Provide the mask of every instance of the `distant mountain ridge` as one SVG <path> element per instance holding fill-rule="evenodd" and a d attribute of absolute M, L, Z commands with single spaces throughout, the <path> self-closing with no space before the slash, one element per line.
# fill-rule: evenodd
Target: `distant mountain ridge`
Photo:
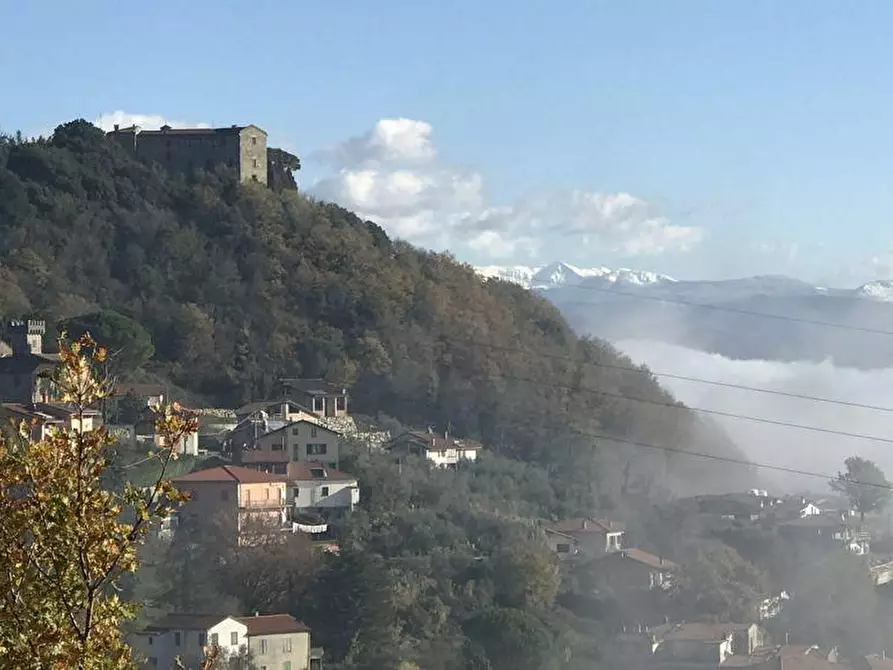
<path fill-rule="evenodd" d="M 770 275 L 727 280 L 679 280 L 654 272 L 599 267 L 583 268 L 558 261 L 541 267 L 512 266 L 475 268 L 480 276 L 499 278 L 539 292 L 561 309 L 576 331 L 615 341 L 635 339 L 659 341 L 739 359 L 831 361 L 835 364 L 869 369 L 893 366 L 893 280 L 876 280 L 853 289 L 821 287 L 788 276 Z"/>
<path fill-rule="evenodd" d="M 871 281 L 853 289 L 831 288 L 816 286 L 800 280 L 782 275 L 759 275 L 735 279 L 717 280 L 679 280 L 661 273 L 623 268 L 612 269 L 603 266 L 584 268 L 561 261 L 557 261 L 541 266 L 476 266 L 475 271 L 483 277 L 501 279 L 530 289 L 545 290 L 569 286 L 610 284 L 618 286 L 647 287 L 674 285 L 671 291 L 675 293 L 704 293 L 708 290 L 721 293 L 725 290 L 735 294 L 766 291 L 772 294 L 792 293 L 797 294 L 831 295 L 893 302 L 893 279 Z"/>

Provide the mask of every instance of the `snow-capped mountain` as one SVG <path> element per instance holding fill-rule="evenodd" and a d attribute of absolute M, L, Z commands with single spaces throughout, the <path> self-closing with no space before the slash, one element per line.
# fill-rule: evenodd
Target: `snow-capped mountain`
<path fill-rule="evenodd" d="M 862 297 L 887 302 L 893 302 L 893 280 L 877 280 L 863 285 L 856 289 L 855 293 L 857 297 Z"/>
<path fill-rule="evenodd" d="M 652 272 L 631 270 L 626 268 L 612 269 L 604 267 L 582 268 L 563 262 L 556 262 L 541 266 L 488 266 L 475 268 L 477 273 L 488 278 L 496 278 L 518 284 L 526 288 L 544 290 L 565 286 L 573 286 L 581 284 L 585 279 L 596 278 L 608 283 L 644 286 L 675 282 L 676 280 L 668 276 Z"/>
<path fill-rule="evenodd" d="M 583 268 L 557 261 L 544 266 L 495 266 L 474 268 L 482 276 L 502 279 L 541 293 L 557 306 L 576 330 L 616 342 L 632 340 L 655 340 L 739 359 L 834 361 L 838 364 L 866 368 L 893 367 L 893 337 L 885 336 L 893 320 L 893 279 L 873 281 L 856 288 L 821 287 L 786 276 L 767 275 L 725 280 L 676 280 L 660 273 L 600 267 Z"/>

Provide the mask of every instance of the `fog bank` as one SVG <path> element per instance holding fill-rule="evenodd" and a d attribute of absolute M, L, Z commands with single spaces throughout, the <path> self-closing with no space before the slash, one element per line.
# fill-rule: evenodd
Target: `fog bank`
<path fill-rule="evenodd" d="M 623 340 L 614 344 L 637 363 L 645 363 L 654 373 L 666 373 L 772 390 L 891 408 L 889 412 L 824 403 L 668 378 L 659 377 L 658 381 L 684 403 L 693 407 L 732 413 L 893 439 L 893 368 L 861 370 L 836 366 L 830 363 L 736 360 L 683 347 L 643 340 Z M 715 417 L 748 457 L 755 462 L 833 475 L 842 468 L 845 457 L 856 455 L 873 460 L 893 479 L 893 444 L 834 435 L 723 417 Z M 764 469 L 765 476 L 784 490 L 804 489 L 827 490 L 820 479 L 798 477 Z"/>

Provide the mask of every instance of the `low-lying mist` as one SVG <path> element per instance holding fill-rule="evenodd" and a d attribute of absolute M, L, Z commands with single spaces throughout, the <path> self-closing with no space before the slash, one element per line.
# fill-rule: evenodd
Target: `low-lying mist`
<path fill-rule="evenodd" d="M 736 360 L 674 345 L 642 340 L 622 340 L 614 344 L 637 363 L 645 363 L 653 372 L 677 375 L 771 390 L 891 408 L 889 412 L 819 402 L 662 377 L 657 379 L 680 400 L 691 407 L 712 410 L 893 439 L 893 368 L 866 370 L 836 366 L 829 362 L 780 362 L 768 360 Z M 893 444 L 841 436 L 726 417 L 714 417 L 753 462 L 833 475 L 843 468 L 844 459 L 855 454 L 873 460 L 893 479 Z M 798 476 L 765 469 L 762 474 L 778 487 L 778 493 L 807 490 L 824 491 L 828 489 L 822 479 Z"/>

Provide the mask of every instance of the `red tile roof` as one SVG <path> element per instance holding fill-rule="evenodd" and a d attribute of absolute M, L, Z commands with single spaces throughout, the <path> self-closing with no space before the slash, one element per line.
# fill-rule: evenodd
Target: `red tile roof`
<path fill-rule="evenodd" d="M 606 554 L 604 558 L 612 557 L 618 555 L 622 558 L 640 563 L 652 568 L 670 572 L 679 570 L 680 566 L 673 562 L 638 548 L 629 548 Z"/>
<path fill-rule="evenodd" d="M 249 617 L 233 617 L 238 621 L 247 626 L 248 631 L 248 636 L 258 636 L 305 632 L 311 631 L 304 623 L 287 614 L 273 614 L 271 615 L 257 615 Z"/>
<path fill-rule="evenodd" d="M 577 518 L 562 521 L 553 525 L 548 529 L 564 534 L 591 533 L 601 534 L 623 532 L 625 528 L 624 524 L 604 519 L 597 519 Z"/>
<path fill-rule="evenodd" d="M 198 471 L 175 478 L 171 481 L 176 482 L 227 482 L 234 481 L 241 484 L 283 482 L 283 475 L 275 475 L 248 468 L 231 465 L 225 465 L 217 467 Z"/>

